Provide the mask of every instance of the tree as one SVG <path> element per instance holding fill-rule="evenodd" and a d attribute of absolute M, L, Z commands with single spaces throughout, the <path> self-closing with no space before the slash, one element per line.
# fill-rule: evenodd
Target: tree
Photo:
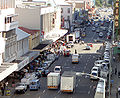
<path fill-rule="evenodd" d="M 102 0 L 96 0 L 95 4 L 97 5 L 95 6 L 102 7 Z"/>

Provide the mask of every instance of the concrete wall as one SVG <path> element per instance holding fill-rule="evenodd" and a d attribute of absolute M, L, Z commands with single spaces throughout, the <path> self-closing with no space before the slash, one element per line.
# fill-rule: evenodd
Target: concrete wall
<path fill-rule="evenodd" d="M 17 57 L 19 57 L 25 54 L 29 51 L 29 40 L 28 39 L 29 37 L 26 38 L 18 41 L 17 42 Z"/>
<path fill-rule="evenodd" d="M 22 26 L 27 28 L 32 29 L 40 30 L 40 8 L 16 8 L 15 12 L 18 13 L 19 17 L 18 15 L 19 26 Z"/>
<path fill-rule="evenodd" d="M 67 20 L 68 15 L 70 18 L 70 23 L 72 23 L 72 5 L 61 5 L 62 10 L 63 8 L 63 13 L 60 14 L 64 17 L 65 20 Z M 70 13 L 68 13 L 68 9 L 70 9 Z"/>
<path fill-rule="evenodd" d="M 16 34 L 12 34 L 9 38 L 8 36 L 5 44 L 5 50 L 3 60 L 5 62 L 10 62 L 14 60 L 15 58 L 16 60 L 17 54 L 17 35 Z M 10 32 L 6 32 L 9 33 L 10 33 Z M 12 32 L 14 31 L 10 31 Z"/>

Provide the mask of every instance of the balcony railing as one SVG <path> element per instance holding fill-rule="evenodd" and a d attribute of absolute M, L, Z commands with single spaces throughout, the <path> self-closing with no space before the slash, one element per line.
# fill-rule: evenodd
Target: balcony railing
<path fill-rule="evenodd" d="M 15 22 L 5 24 L 5 31 L 10 31 L 8 30 L 15 29 L 17 26 L 18 28 L 18 21 L 13 21 Z"/>

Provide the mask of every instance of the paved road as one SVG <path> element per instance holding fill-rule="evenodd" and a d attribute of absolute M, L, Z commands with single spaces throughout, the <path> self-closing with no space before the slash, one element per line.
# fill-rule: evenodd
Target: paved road
<path fill-rule="evenodd" d="M 15 98 L 94 98 L 95 88 L 96 84 L 97 86 L 97 81 L 93 81 L 86 77 L 83 77 L 77 76 L 76 87 L 73 93 L 72 94 L 66 93 L 61 93 L 59 89 L 57 90 L 48 90 L 47 87 L 47 82 L 46 77 L 43 77 L 40 79 L 41 87 L 38 91 L 29 91 L 29 90 L 24 94 L 19 95 L 17 94 L 12 97 Z M 95 62 L 96 58 L 101 54 L 96 52 L 97 50 L 101 49 L 102 43 L 96 44 L 95 42 L 91 50 L 82 50 L 84 49 L 84 45 L 82 45 L 76 44 L 71 50 L 72 54 L 74 52 L 74 48 L 75 50 L 76 48 L 80 55 L 79 60 L 79 64 L 72 64 L 71 61 L 71 56 L 67 57 L 61 56 L 58 60 L 53 63 L 49 69 L 50 71 L 54 71 L 53 70 L 56 65 L 61 65 L 62 67 L 62 72 L 67 71 L 72 71 L 81 72 L 90 73 L 91 69 L 94 65 L 94 60 Z M 92 32 L 90 27 L 88 27 L 86 31 L 87 35 L 85 39 L 83 40 L 86 42 L 91 42 L 98 37 L 97 33 L 93 32 Z M 105 39 L 104 37 L 103 39 Z"/>

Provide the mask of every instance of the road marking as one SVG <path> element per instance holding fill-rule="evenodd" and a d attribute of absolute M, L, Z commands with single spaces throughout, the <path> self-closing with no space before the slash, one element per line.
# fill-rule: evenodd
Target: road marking
<path fill-rule="evenodd" d="M 76 87 L 78 87 L 78 84 L 76 84 Z"/>
<path fill-rule="evenodd" d="M 63 67 L 66 68 L 71 68 L 69 67 Z"/>
<path fill-rule="evenodd" d="M 90 91 L 88 91 L 88 94 L 90 94 Z"/>
<path fill-rule="evenodd" d="M 84 69 L 86 69 L 86 66 L 84 66 Z"/>
<path fill-rule="evenodd" d="M 90 85 L 90 90 L 92 87 L 92 85 Z"/>
<path fill-rule="evenodd" d="M 45 93 L 45 90 L 42 92 Z"/>
<path fill-rule="evenodd" d="M 80 82 L 80 78 L 78 81 Z"/>
<path fill-rule="evenodd" d="M 58 95 L 60 93 L 60 89 L 57 93 Z"/>

